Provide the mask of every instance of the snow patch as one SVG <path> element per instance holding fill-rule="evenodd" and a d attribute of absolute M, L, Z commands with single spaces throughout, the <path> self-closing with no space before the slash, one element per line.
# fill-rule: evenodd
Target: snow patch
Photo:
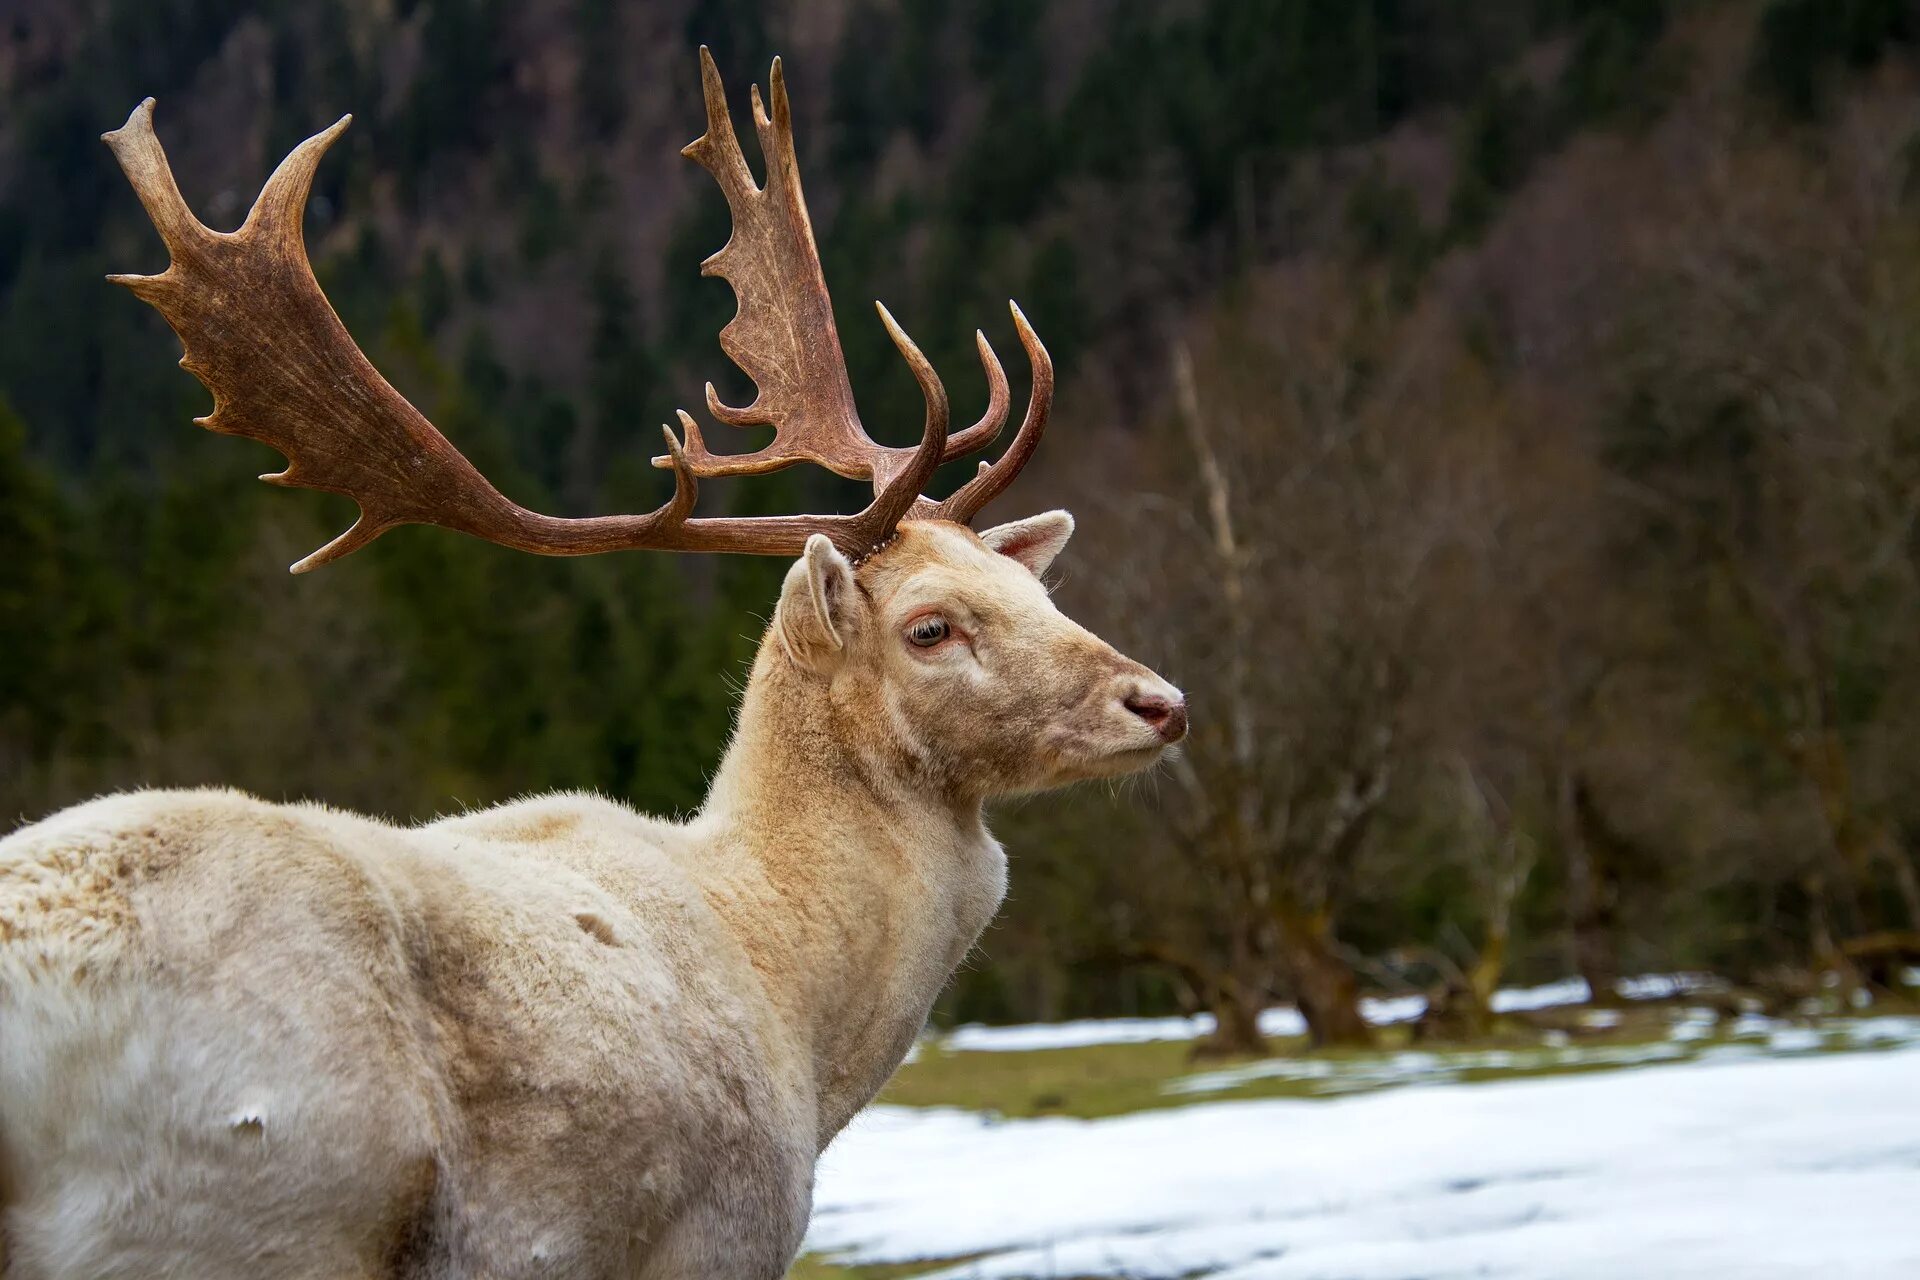
<path fill-rule="evenodd" d="M 1216 1103 L 1096 1121 L 1053 1118 L 1000 1122 L 960 1111 L 875 1108 L 863 1114 L 824 1156 L 809 1247 L 864 1264 L 985 1255 L 940 1273 L 947 1280 L 1033 1280 L 1055 1276 L 1172 1277 L 1206 1274 L 1213 1280 L 1406 1280 L 1446 1278 L 1600 1280 L 1643 1275 L 1780 1280 L 1816 1275 L 1882 1280 L 1920 1275 L 1920 1237 L 1910 1213 L 1920 1194 L 1920 1047 L 1770 1059 L 1765 1042 L 1712 1047 L 1708 1061 L 1627 1071 L 1474 1085 L 1444 1084 L 1329 1100 Z M 1427 1070 L 1432 1055 L 1391 1055 L 1405 1073 Z M 1854 1038 L 1884 1044 L 1902 1033 L 1877 1025 Z"/>

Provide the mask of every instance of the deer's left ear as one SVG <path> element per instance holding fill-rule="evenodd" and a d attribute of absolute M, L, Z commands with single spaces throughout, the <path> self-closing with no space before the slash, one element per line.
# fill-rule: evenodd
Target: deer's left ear
<path fill-rule="evenodd" d="M 789 568 L 775 615 L 775 632 L 789 656 L 801 667 L 822 674 L 831 673 L 843 658 L 848 642 L 861 619 L 862 607 L 851 564 L 823 534 L 815 533 L 808 538 L 803 555 Z"/>
<path fill-rule="evenodd" d="M 1037 577 L 1042 575 L 1065 546 L 1075 528 L 1073 517 L 1066 510 L 1055 510 L 981 531 L 978 535 L 988 547 L 1021 563 Z"/>

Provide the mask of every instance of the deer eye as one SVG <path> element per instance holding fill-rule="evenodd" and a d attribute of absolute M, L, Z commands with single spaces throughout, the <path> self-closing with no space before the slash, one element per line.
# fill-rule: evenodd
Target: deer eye
<path fill-rule="evenodd" d="M 928 615 L 913 622 L 908 628 L 906 634 L 909 641 L 917 647 L 928 648 L 936 646 L 946 639 L 950 633 L 950 626 L 944 618 L 937 615 Z"/>

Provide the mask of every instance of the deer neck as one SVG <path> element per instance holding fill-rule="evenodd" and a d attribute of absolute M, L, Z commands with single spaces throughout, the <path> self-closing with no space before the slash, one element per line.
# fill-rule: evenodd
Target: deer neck
<path fill-rule="evenodd" d="M 1007 880 L 1004 853 L 985 827 L 979 799 L 944 796 L 876 742 L 871 719 L 834 702 L 822 681 L 799 671 L 774 642 L 761 647 L 730 744 L 698 822 L 709 831 L 699 872 L 709 897 L 751 960 L 797 1053 L 813 1064 L 823 1145 L 879 1090 L 908 1051 L 939 992 L 999 906 Z"/>

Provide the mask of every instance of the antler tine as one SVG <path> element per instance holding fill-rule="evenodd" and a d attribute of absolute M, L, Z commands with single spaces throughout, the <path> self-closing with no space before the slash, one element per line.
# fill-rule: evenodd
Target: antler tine
<path fill-rule="evenodd" d="M 700 47 L 700 68 L 707 129 L 701 137 L 683 147 L 681 154 L 706 168 L 720 185 L 730 204 L 759 192 L 736 136 L 726 102 L 724 86 L 708 47 Z"/>
<path fill-rule="evenodd" d="M 750 85 L 750 107 L 757 135 L 768 170 L 770 186 L 776 169 L 793 186 L 795 197 L 799 196 L 799 174 L 792 128 L 790 103 L 784 79 L 783 61 L 777 54 L 772 61 L 769 76 L 769 93 L 774 105 L 771 118 L 764 106 L 758 83 Z M 805 202 L 797 201 L 803 211 Z"/>
<path fill-rule="evenodd" d="M 683 523 L 689 518 L 697 503 L 698 481 L 681 442 L 668 424 L 662 424 L 663 437 L 672 459 L 675 478 L 675 491 L 669 501 L 657 513 L 663 520 L 678 524 Z M 694 420 L 683 411 L 676 411 L 684 429 L 691 433 L 694 429 Z"/>
<path fill-rule="evenodd" d="M 386 523 L 375 521 L 363 510 L 350 527 L 315 551 L 290 565 L 287 572 L 297 575 L 304 574 L 358 550 L 373 541 L 392 526 Z M 272 483 L 281 483 L 277 476 L 264 475 L 259 478 Z"/>
<path fill-rule="evenodd" d="M 921 441 L 898 469 L 883 477 L 878 458 L 875 472 L 876 498 L 858 518 L 872 536 L 872 546 L 889 537 L 901 519 L 912 509 L 945 456 L 950 418 L 948 397 L 935 369 L 883 304 L 874 303 L 885 328 L 920 385 L 925 401 L 925 422 Z M 882 457 L 888 461 L 900 455 L 891 451 Z"/>
<path fill-rule="evenodd" d="M 236 235 L 240 237 L 256 237 L 279 242 L 284 248 L 304 262 L 302 221 L 317 167 L 327 150 L 352 122 L 352 114 L 346 114 L 325 130 L 307 139 L 286 156 L 267 181 Z"/>
<path fill-rule="evenodd" d="M 1010 406 L 1010 388 L 1005 370 L 982 330 L 976 330 L 976 347 L 988 382 L 989 400 L 986 410 L 976 423 L 949 437 L 943 461 L 951 461 L 986 447 L 998 436 L 1006 422 Z"/>
<path fill-rule="evenodd" d="M 215 234 L 189 210 L 173 176 L 166 154 L 151 125 L 156 100 L 149 96 L 135 107 L 121 128 L 101 135 L 127 176 L 171 256 L 177 257 L 214 238 Z M 163 279 L 164 274 L 152 277 L 132 275 L 112 276 L 108 278 L 140 292 L 140 282 Z"/>
<path fill-rule="evenodd" d="M 1054 389 L 1054 372 L 1050 356 L 1016 303 L 1008 303 L 1016 329 L 1032 366 L 1032 390 L 1028 408 L 1013 442 L 999 460 L 992 464 L 982 462 L 975 477 L 944 501 L 933 506 L 932 517 L 967 524 L 992 500 L 1002 494 L 1032 457 L 1047 426 Z"/>

